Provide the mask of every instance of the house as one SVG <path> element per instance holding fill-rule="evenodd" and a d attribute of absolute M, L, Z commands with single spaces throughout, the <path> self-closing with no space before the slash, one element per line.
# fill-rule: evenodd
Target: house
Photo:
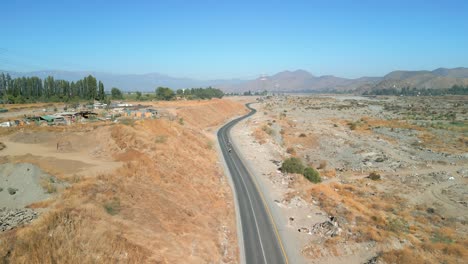
<path fill-rule="evenodd" d="M 45 120 L 50 125 L 66 125 L 67 123 L 66 119 L 62 116 L 52 115 L 46 115 L 39 117 L 42 119 L 40 120 Z"/>

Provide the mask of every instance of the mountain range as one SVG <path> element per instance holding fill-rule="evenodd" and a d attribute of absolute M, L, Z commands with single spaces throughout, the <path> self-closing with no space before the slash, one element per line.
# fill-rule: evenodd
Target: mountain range
<path fill-rule="evenodd" d="M 36 76 L 43 79 L 49 76 L 52 76 L 56 79 L 61 79 L 69 81 L 77 81 L 89 75 L 92 75 L 105 84 L 105 89 L 109 90 L 113 87 L 119 88 L 125 91 L 138 91 L 147 92 L 154 91 L 158 86 L 168 87 L 175 89 L 179 89 L 196 87 L 219 86 L 226 86 L 244 82 L 244 80 L 236 79 L 212 80 L 201 80 L 186 78 L 173 77 L 158 73 L 136 74 L 118 74 L 93 71 L 70 71 L 52 70 L 40 71 L 24 72 L 4 71 L 0 70 L 0 72 L 9 73 L 12 78 Z"/>
<path fill-rule="evenodd" d="M 75 81 L 91 74 L 106 85 L 106 91 L 113 87 L 118 87 L 125 91 L 153 91 L 158 85 L 176 89 L 213 86 L 227 92 L 241 93 L 247 91 L 261 91 L 265 90 L 279 92 L 328 92 L 333 91 L 344 92 L 348 91 L 359 92 L 391 88 L 400 89 L 404 87 L 419 88 L 449 88 L 455 85 L 468 86 L 468 68 L 459 67 L 450 69 L 446 68 L 439 68 L 432 71 L 393 71 L 382 77 L 362 77 L 354 79 L 343 78 L 330 75 L 315 76 L 305 70 L 285 71 L 269 76 L 262 76 L 253 80 L 231 79 L 209 80 L 199 80 L 187 78 L 179 78 L 157 73 L 139 74 L 118 74 L 88 71 L 46 71 L 24 72 L 0 71 L 9 73 L 12 77 L 35 76 L 42 78 L 49 76 L 60 79 Z"/>

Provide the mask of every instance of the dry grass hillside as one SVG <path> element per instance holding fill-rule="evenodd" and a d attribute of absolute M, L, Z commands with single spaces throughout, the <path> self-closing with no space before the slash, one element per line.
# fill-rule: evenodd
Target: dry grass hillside
<path fill-rule="evenodd" d="M 2 158 L 2 162 L 27 162 L 35 164 L 69 184 L 66 188 L 49 200 L 39 202 L 28 206 L 42 212 L 38 219 L 23 227 L 0 233 L 0 263 L 208 263 L 237 263 L 238 257 L 234 205 L 231 191 L 221 169 L 217 164 L 217 155 L 213 147 L 213 143 L 201 129 L 218 126 L 228 119 L 245 112 L 243 105 L 227 100 L 213 100 L 198 102 L 176 102 L 158 105 L 185 121 L 164 119 L 136 121 L 127 125 L 119 124 L 107 124 L 70 128 L 65 131 L 47 128 L 40 128 L 38 141 L 27 142 L 24 132 L 16 131 L 2 138 L 7 151 L 12 144 L 27 144 L 30 148 L 20 155 L 12 150 Z M 43 160 L 53 159 L 58 163 L 82 162 L 76 171 L 58 168 Z M 59 137 L 68 142 L 66 152 L 54 147 Z M 96 169 L 87 174 L 87 167 L 103 169 Z M 35 147 L 44 151 L 35 152 Z"/>

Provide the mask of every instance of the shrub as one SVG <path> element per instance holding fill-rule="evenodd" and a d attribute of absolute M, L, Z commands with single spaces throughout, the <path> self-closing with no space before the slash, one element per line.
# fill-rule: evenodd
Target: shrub
<path fill-rule="evenodd" d="M 327 166 L 327 161 L 323 160 L 320 162 L 320 163 L 318 168 L 316 169 L 325 169 Z"/>
<path fill-rule="evenodd" d="M 166 142 L 168 137 L 165 135 L 158 135 L 160 136 L 156 136 L 155 141 L 155 143 L 164 143 Z"/>
<path fill-rule="evenodd" d="M 382 162 L 385 160 L 381 157 L 377 157 L 379 158 L 375 159 L 375 162 Z"/>
<path fill-rule="evenodd" d="M 281 171 L 289 173 L 303 173 L 304 171 L 304 166 L 301 161 L 300 159 L 293 157 L 285 160 L 284 161 L 281 167 Z"/>
<path fill-rule="evenodd" d="M 272 135 L 274 134 L 274 130 L 270 127 L 266 125 L 265 124 L 262 128 L 262 130 L 268 134 L 268 135 Z"/>
<path fill-rule="evenodd" d="M 292 147 L 288 147 L 286 151 L 288 154 L 295 155 L 296 153 L 295 149 Z"/>
<path fill-rule="evenodd" d="M 305 178 L 314 183 L 319 183 L 321 182 L 321 178 L 318 171 L 311 167 L 308 167 L 304 169 L 304 173 L 303 174 Z"/>
<path fill-rule="evenodd" d="M 306 137 L 306 134 L 302 133 L 298 136 L 301 137 Z"/>
<path fill-rule="evenodd" d="M 370 179 L 375 181 L 376 180 L 380 180 L 381 178 L 380 174 L 374 171 L 375 172 L 371 172 L 368 177 L 369 179 L 370 177 Z"/>
<path fill-rule="evenodd" d="M 135 124 L 135 120 L 133 119 L 127 118 L 123 118 L 125 119 L 120 119 L 120 122 L 121 124 L 133 127 Z"/>
<path fill-rule="evenodd" d="M 386 227 L 388 230 L 393 232 L 398 233 L 402 232 L 407 233 L 409 232 L 409 225 L 407 221 L 405 219 L 401 218 L 387 218 L 387 221 L 388 223 Z"/>
<path fill-rule="evenodd" d="M 120 201 L 118 199 L 114 199 L 114 200 L 108 202 L 104 204 L 104 207 L 107 213 L 111 215 L 115 215 L 119 213 L 121 208 L 120 205 Z"/>
<path fill-rule="evenodd" d="M 179 123 L 180 125 L 184 125 L 184 119 L 183 118 L 179 118 Z"/>

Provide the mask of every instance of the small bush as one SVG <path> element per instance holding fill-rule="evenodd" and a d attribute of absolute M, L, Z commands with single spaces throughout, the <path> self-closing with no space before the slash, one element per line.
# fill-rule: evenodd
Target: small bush
<path fill-rule="evenodd" d="M 321 178 L 318 171 L 311 167 L 308 167 L 304 169 L 304 173 L 303 174 L 305 178 L 314 183 L 319 183 L 321 182 Z"/>
<path fill-rule="evenodd" d="M 296 153 L 295 149 L 292 147 L 288 147 L 286 151 L 288 154 L 295 155 Z"/>
<path fill-rule="evenodd" d="M 304 171 L 304 166 L 301 161 L 300 159 L 293 157 L 285 160 L 284 161 L 281 167 L 281 171 L 289 173 L 303 173 Z"/>
<path fill-rule="evenodd" d="M 325 169 L 327 166 L 327 161 L 323 160 L 320 162 L 320 163 L 318 168 L 316 169 Z"/>
<path fill-rule="evenodd" d="M 407 233 L 409 232 L 409 225 L 407 221 L 405 219 L 401 218 L 387 218 L 387 223 L 388 221 L 387 228 L 388 230 L 393 232 L 398 233 L 402 232 Z"/>
<path fill-rule="evenodd" d="M 375 172 L 371 172 L 368 177 L 369 178 L 372 180 L 377 181 L 375 180 L 380 180 L 381 178 L 380 174 L 374 171 Z"/>
<path fill-rule="evenodd" d="M 56 179 L 53 177 L 49 177 L 47 178 L 42 178 L 40 182 L 40 183 L 42 187 L 46 192 L 46 193 L 50 194 L 55 193 L 57 192 L 57 188 L 55 184 L 56 183 Z"/>
<path fill-rule="evenodd" d="M 348 125 L 350 129 L 351 130 L 355 130 L 357 128 L 357 124 L 354 122 L 349 122 Z"/>
<path fill-rule="evenodd" d="M 274 130 L 270 127 L 266 125 L 265 124 L 262 128 L 262 130 L 268 134 L 268 135 L 272 135 L 274 134 Z"/>
<path fill-rule="evenodd" d="M 432 236 L 431 241 L 434 243 L 439 243 L 450 244 L 454 242 L 454 240 L 449 236 L 447 236 L 439 232 L 437 232 Z"/>
<path fill-rule="evenodd" d="M 301 137 L 303 137 L 301 138 L 306 137 L 306 134 L 302 133 L 298 136 Z"/>
<path fill-rule="evenodd" d="M 114 200 L 108 202 L 104 204 L 104 207 L 107 213 L 111 215 L 115 215 L 119 213 L 121 208 L 120 205 L 120 201 L 118 199 L 114 199 Z"/>
<path fill-rule="evenodd" d="M 165 143 L 167 140 L 167 136 L 165 135 L 158 135 L 160 136 L 156 136 L 155 141 L 155 143 Z"/>
<path fill-rule="evenodd" d="M 121 119 L 120 122 L 121 124 L 133 127 L 135 123 L 135 120 L 134 119 L 126 118 L 125 119 Z"/>
<path fill-rule="evenodd" d="M 184 119 L 183 118 L 179 118 L 179 123 L 180 125 L 184 125 Z"/>

